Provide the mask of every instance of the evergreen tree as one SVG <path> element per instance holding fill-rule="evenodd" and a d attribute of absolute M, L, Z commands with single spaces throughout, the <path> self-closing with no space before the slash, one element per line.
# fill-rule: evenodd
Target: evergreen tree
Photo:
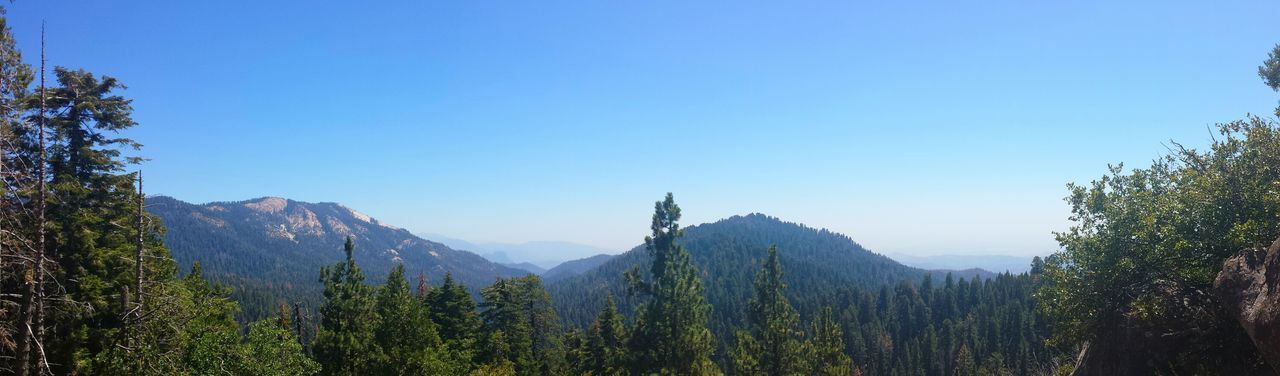
<path fill-rule="evenodd" d="M 606 304 L 589 330 L 587 339 L 586 370 L 595 375 L 622 375 L 625 371 L 626 349 L 626 329 L 612 295 L 606 297 Z"/>
<path fill-rule="evenodd" d="M 500 279 L 493 284 L 481 290 L 483 299 L 481 317 L 487 332 L 500 335 L 487 337 L 490 341 L 497 340 L 499 342 L 485 343 L 482 357 L 485 363 L 493 364 L 502 360 L 510 362 L 516 366 L 518 371 L 527 372 L 535 368 L 532 353 L 531 329 L 520 304 L 521 299 L 517 284 L 511 279 Z"/>
<path fill-rule="evenodd" d="M 36 268 L 36 320 L 32 323 L 38 332 L 49 332 L 41 346 L 54 373 L 92 372 L 94 355 L 123 342 L 126 317 L 138 295 L 149 292 L 126 291 L 135 284 L 135 257 L 137 234 L 120 226 L 138 222 L 137 192 L 124 168 L 132 160 L 122 156 L 122 148 L 138 148 L 137 144 L 126 138 L 112 136 L 133 126 L 131 101 L 116 93 L 125 87 L 113 78 L 59 67 L 55 71 L 57 86 L 46 91 L 45 102 L 51 115 L 44 121 L 38 113 L 28 120 L 32 124 L 46 124 L 51 142 L 47 150 L 50 173 L 49 196 L 58 198 L 49 201 L 47 235 L 42 268 Z M 150 218 L 144 236 L 151 262 L 145 263 L 146 287 L 173 277 L 172 263 L 162 262 L 168 253 L 153 235 L 158 229 L 157 220 Z M 47 296 L 55 290 L 47 287 L 46 281 L 75 281 L 71 283 L 57 283 L 66 294 L 56 299 Z M 39 107 L 40 96 L 30 96 L 28 107 Z"/>
<path fill-rule="evenodd" d="M 798 313 L 792 307 L 784 294 L 785 286 L 782 280 L 782 271 L 776 247 L 769 247 L 767 258 L 762 268 L 757 274 L 755 284 L 755 294 L 749 304 L 749 312 L 748 316 L 750 331 L 739 335 L 740 342 L 733 358 L 735 374 L 780 376 L 785 375 L 803 375 L 807 367 L 803 355 L 803 333 L 800 328 Z"/>
<path fill-rule="evenodd" d="M 425 304 L 432 320 L 437 326 L 439 335 L 451 352 L 472 354 L 478 337 L 478 331 L 480 327 L 480 320 L 476 312 L 476 303 L 464 286 L 456 281 L 451 274 L 447 273 L 441 286 L 437 288 L 429 289 L 426 294 Z"/>
<path fill-rule="evenodd" d="M 313 346 L 316 359 L 322 366 L 323 373 L 327 375 L 361 375 L 370 373 L 371 356 L 375 349 L 373 341 L 373 326 L 377 321 L 373 303 L 372 288 L 364 283 L 364 275 L 353 258 L 354 242 L 349 236 L 344 246 L 346 261 L 321 269 L 320 279 L 324 284 L 324 294 L 325 300 L 320 309 L 321 318 L 320 327 Z"/>
<path fill-rule="evenodd" d="M 967 345 L 961 345 L 955 356 L 952 375 L 959 376 L 972 376 L 977 374 L 977 366 L 973 355 Z"/>
<path fill-rule="evenodd" d="M 238 308 L 236 303 L 228 299 L 229 289 L 209 282 L 204 279 L 197 263 L 182 281 L 182 285 L 190 296 L 190 306 L 176 312 L 188 315 L 175 323 L 185 331 L 186 339 L 181 361 L 172 368 L 184 369 L 193 374 L 215 374 L 226 368 L 237 368 L 241 363 L 236 350 L 241 342 L 238 324 L 234 320 L 233 315 Z M 147 368 L 166 362 L 160 361 Z M 149 342 L 156 342 L 154 336 Z M 131 356 L 139 355 L 135 352 Z"/>
<path fill-rule="evenodd" d="M 831 307 L 824 307 L 821 313 L 811 325 L 811 336 L 806 347 L 806 357 L 809 364 L 808 371 L 804 374 L 816 376 L 821 375 L 825 376 L 850 375 L 853 369 L 852 362 L 849 356 L 845 353 L 844 334 L 839 324 L 835 319 Z"/>
<path fill-rule="evenodd" d="M 632 373 L 646 374 L 705 375 L 720 374 L 720 370 L 711 360 L 714 347 L 707 325 L 710 306 L 706 303 L 701 280 L 687 250 L 676 242 L 683 232 L 677 223 L 682 213 L 669 192 L 665 199 L 656 203 L 651 225 L 652 235 L 645 238 L 646 248 L 653 259 L 648 280 L 643 280 L 635 268 L 626 273 L 634 291 L 651 299 L 640 308 L 634 334 L 629 341 Z"/>
<path fill-rule="evenodd" d="M 288 327 L 282 327 L 270 320 L 260 320 L 249 325 L 248 341 L 245 345 L 243 368 L 241 374 L 248 375 L 277 376 L 313 375 L 320 371 L 320 365 L 306 356 L 301 345 Z"/>
<path fill-rule="evenodd" d="M 374 355 L 377 372 L 386 375 L 432 374 L 444 374 L 452 371 L 435 325 L 430 319 L 426 307 L 410 292 L 402 264 L 393 267 L 384 285 L 379 289 L 375 304 L 378 320 L 377 324 L 374 328 L 374 344 L 377 350 Z"/>
<path fill-rule="evenodd" d="M 567 368 L 563 346 L 560 341 L 559 320 L 550 303 L 549 297 L 537 276 L 530 275 L 525 277 L 501 279 L 481 291 L 484 298 L 482 317 L 487 331 L 504 333 L 504 349 L 498 348 L 493 344 L 486 345 L 485 357 L 491 362 L 498 360 L 500 350 L 506 350 L 505 358 L 514 364 L 519 374 L 542 375 L 563 374 Z"/>

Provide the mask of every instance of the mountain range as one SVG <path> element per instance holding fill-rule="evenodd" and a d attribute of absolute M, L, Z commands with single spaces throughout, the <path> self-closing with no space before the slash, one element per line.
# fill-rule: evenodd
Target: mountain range
<path fill-rule="evenodd" d="M 997 273 L 1007 272 L 1014 273 L 1020 273 L 1030 271 L 1033 257 L 1025 256 L 991 255 L 944 255 L 918 256 L 902 254 L 888 254 L 887 256 L 903 264 L 928 270 L 941 269 L 948 269 L 955 270 L 975 268 Z"/>
<path fill-rule="evenodd" d="M 245 201 L 192 204 L 171 197 L 158 196 L 147 198 L 147 210 L 162 219 L 167 230 L 163 239 L 183 272 L 199 261 L 207 278 L 233 288 L 233 297 L 242 302 L 245 317 L 254 318 L 271 314 L 275 305 L 285 301 L 314 304 L 320 300 L 322 286 L 319 282 L 319 269 L 345 259 L 343 244 L 349 235 L 355 243 L 354 258 L 364 270 L 369 283 L 381 283 L 394 263 L 403 263 L 410 279 L 422 274 L 437 285 L 447 272 L 475 291 L 499 278 L 526 275 L 527 271 L 491 262 L 473 253 L 453 249 L 443 244 L 422 239 L 406 230 L 383 223 L 374 218 L 336 203 L 310 203 L 275 197 L 267 197 Z"/>
<path fill-rule="evenodd" d="M 351 235 L 356 247 L 354 255 L 370 283 L 380 283 L 395 263 L 403 263 L 410 278 L 422 274 L 435 285 L 449 272 L 474 292 L 500 278 L 542 274 L 562 319 L 582 326 L 591 321 L 606 295 L 613 295 L 623 307 L 636 304 L 626 295 L 623 271 L 647 262 L 648 256 L 642 245 L 620 255 L 597 254 L 560 263 L 547 270 L 530 262 L 504 264 L 437 242 L 428 240 L 337 203 L 308 203 L 273 196 L 243 201 L 194 204 L 161 195 L 148 199 L 147 210 L 162 219 L 167 228 L 164 241 L 183 270 L 199 261 L 206 277 L 233 288 L 233 297 L 242 302 L 246 319 L 272 315 L 275 305 L 285 302 L 315 305 L 320 298 L 319 268 L 344 260 L 343 240 Z M 689 227 L 680 243 L 686 245 L 703 275 L 707 294 L 717 313 L 729 319 L 714 322 L 737 322 L 743 309 L 731 302 L 745 302 L 754 275 L 769 245 L 777 245 L 799 308 L 808 310 L 820 295 L 846 287 L 874 288 L 904 281 L 918 281 L 928 271 L 906 265 L 867 250 L 847 236 L 757 213 Z M 564 255 L 596 249 L 564 247 L 564 242 L 525 242 L 524 250 L 570 249 Z M 955 272 L 955 277 L 988 278 L 996 275 L 979 268 Z"/>
<path fill-rule="evenodd" d="M 551 269 L 560 264 L 567 261 L 586 258 L 601 254 L 613 254 L 619 251 L 588 245 L 563 241 L 534 241 L 519 243 L 481 242 L 473 242 L 433 233 L 419 233 L 420 237 L 444 244 L 454 249 L 469 251 L 480 255 L 493 262 L 510 265 L 514 264 L 529 263 L 543 269 Z"/>

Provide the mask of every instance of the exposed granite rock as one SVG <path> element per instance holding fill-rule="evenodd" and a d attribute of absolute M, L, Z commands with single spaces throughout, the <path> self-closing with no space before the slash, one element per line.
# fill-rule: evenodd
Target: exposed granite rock
<path fill-rule="evenodd" d="M 1280 374 L 1280 238 L 1267 249 L 1247 249 L 1226 260 L 1214 283 L 1215 293 L 1244 329 L 1257 347 L 1258 351 L 1277 374 Z"/>

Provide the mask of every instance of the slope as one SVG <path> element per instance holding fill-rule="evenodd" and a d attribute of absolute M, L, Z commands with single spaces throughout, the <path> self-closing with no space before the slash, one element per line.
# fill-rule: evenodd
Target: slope
<path fill-rule="evenodd" d="M 221 202 L 199 205 L 187 203 L 170 197 L 159 196 L 148 198 L 147 210 L 163 219 L 167 229 L 165 240 L 183 273 L 198 261 L 207 277 L 234 289 L 233 295 L 244 307 L 242 318 L 253 319 L 274 313 L 275 305 L 283 302 L 313 304 L 320 298 L 319 269 L 344 259 L 342 247 L 345 237 L 352 236 L 356 245 L 355 257 L 371 283 L 381 283 L 395 262 L 403 262 L 411 279 L 423 272 L 431 282 L 439 283 L 447 272 L 474 290 L 492 283 L 495 278 L 525 275 L 524 271 L 492 263 L 473 253 L 454 250 L 441 244 L 424 240 L 407 231 L 380 222 L 366 215 L 336 203 L 310 203 L 272 197 L 236 202 Z"/>

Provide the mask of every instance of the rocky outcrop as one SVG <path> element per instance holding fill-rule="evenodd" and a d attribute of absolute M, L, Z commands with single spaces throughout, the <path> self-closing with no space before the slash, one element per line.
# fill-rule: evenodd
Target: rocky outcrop
<path fill-rule="evenodd" d="M 1113 312 L 1101 312 L 1095 334 L 1077 358 L 1074 375 L 1166 375 L 1205 374 L 1236 375 L 1269 375 L 1273 374 L 1261 361 L 1243 330 L 1222 309 L 1205 309 L 1216 305 L 1212 291 L 1166 279 L 1158 279 L 1134 287 L 1130 295 L 1139 297 L 1131 303 Z"/>
<path fill-rule="evenodd" d="M 1215 293 L 1229 311 L 1238 321 L 1255 344 L 1259 352 L 1276 373 L 1280 375 L 1280 238 L 1268 248 L 1248 249 L 1226 260 L 1214 283 Z"/>

